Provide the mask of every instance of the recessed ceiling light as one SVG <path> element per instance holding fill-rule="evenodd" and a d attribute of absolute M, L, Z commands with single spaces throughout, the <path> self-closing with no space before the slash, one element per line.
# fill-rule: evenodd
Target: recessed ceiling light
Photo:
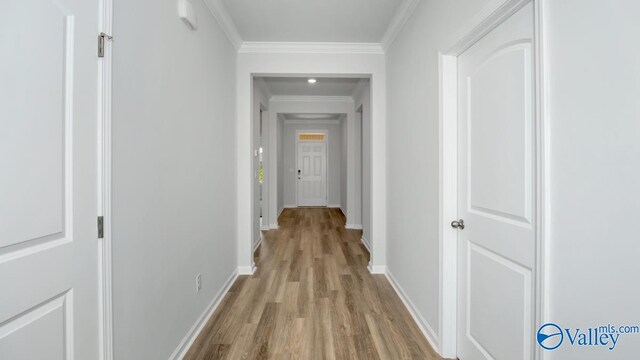
<path fill-rule="evenodd" d="M 309 84 L 315 84 L 317 80 L 314 78 L 309 78 L 308 81 Z"/>

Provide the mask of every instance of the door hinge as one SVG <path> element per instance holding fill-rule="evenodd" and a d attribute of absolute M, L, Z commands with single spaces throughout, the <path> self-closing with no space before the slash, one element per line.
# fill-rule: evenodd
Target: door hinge
<path fill-rule="evenodd" d="M 100 239 L 104 238 L 104 217 L 102 216 L 98 216 L 97 218 L 97 222 L 98 238 Z"/>
<path fill-rule="evenodd" d="M 104 57 L 105 47 L 105 40 L 113 41 L 113 37 L 104 33 L 105 32 L 101 32 L 98 36 L 98 57 L 100 58 Z"/>

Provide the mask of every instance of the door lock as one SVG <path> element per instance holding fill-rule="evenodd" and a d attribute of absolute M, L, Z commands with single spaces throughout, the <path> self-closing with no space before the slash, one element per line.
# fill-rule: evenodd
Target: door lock
<path fill-rule="evenodd" d="M 461 229 L 459 230 L 463 230 L 465 226 L 464 224 L 464 220 L 462 219 L 458 219 L 460 220 L 455 220 L 451 222 L 451 227 Z"/>

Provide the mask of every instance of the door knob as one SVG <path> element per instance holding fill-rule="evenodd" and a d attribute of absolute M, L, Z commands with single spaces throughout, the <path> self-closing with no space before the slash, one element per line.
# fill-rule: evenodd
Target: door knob
<path fill-rule="evenodd" d="M 454 228 L 459 228 L 460 230 L 464 229 L 465 225 L 464 224 L 464 220 L 462 219 L 458 219 L 460 220 L 455 220 L 451 222 L 451 226 Z"/>

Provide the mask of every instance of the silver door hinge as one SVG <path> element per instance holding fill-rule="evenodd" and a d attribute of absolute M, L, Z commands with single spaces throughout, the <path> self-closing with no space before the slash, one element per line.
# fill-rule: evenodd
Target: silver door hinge
<path fill-rule="evenodd" d="M 104 52 L 105 40 L 113 41 L 113 37 L 104 33 L 105 32 L 101 32 L 98 36 L 98 57 L 100 57 L 100 58 L 104 57 Z"/>
<path fill-rule="evenodd" d="M 98 238 L 100 239 L 104 238 L 104 218 L 103 216 L 99 216 L 98 215 L 97 220 Z"/>

